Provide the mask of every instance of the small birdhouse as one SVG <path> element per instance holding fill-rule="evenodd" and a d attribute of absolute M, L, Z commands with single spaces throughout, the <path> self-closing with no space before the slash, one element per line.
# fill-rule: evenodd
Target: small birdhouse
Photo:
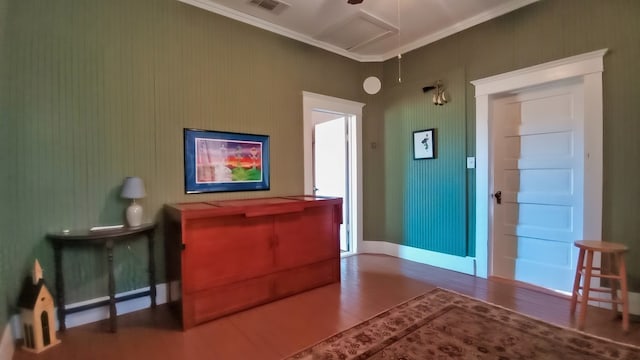
<path fill-rule="evenodd" d="M 37 353 L 41 352 L 55 345 L 60 343 L 55 334 L 55 318 L 53 297 L 45 285 L 42 275 L 42 268 L 36 259 L 32 272 L 32 277 L 26 277 L 18 302 L 23 329 L 24 342 L 23 347 L 25 350 Z"/>

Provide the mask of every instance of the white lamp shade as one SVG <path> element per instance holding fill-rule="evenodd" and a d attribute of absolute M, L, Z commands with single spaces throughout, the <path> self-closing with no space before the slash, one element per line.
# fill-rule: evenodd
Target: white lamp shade
<path fill-rule="evenodd" d="M 121 198 L 133 199 L 137 199 L 145 197 L 146 195 L 144 184 L 141 178 L 137 177 L 127 177 L 124 181 L 121 194 Z"/>

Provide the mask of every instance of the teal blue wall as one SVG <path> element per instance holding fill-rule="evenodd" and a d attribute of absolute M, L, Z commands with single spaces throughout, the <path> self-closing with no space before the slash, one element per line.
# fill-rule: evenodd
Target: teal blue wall
<path fill-rule="evenodd" d="M 456 69 L 439 74 L 446 80 L 447 93 L 454 96 L 446 106 L 435 106 L 432 101 L 433 91 L 424 94 L 421 88 L 440 79 L 436 77 L 419 80 L 407 74 L 400 82 L 386 81 L 384 120 L 384 141 L 387 145 L 384 159 L 386 178 L 384 193 L 386 204 L 386 240 L 408 246 L 462 256 L 466 256 L 469 252 L 466 241 L 466 172 L 464 160 L 467 152 L 465 108 L 465 97 L 457 94 L 464 94 L 465 84 L 464 70 Z M 413 160 L 413 131 L 436 128 L 436 158 L 427 160 Z"/>

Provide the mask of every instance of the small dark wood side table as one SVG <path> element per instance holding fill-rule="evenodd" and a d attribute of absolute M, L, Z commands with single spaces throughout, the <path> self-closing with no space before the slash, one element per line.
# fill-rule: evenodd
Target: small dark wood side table
<path fill-rule="evenodd" d="M 109 304 L 110 324 L 111 332 L 117 332 L 117 321 L 116 302 L 149 295 L 152 309 L 156 306 L 156 290 L 154 248 L 154 237 L 155 223 L 147 223 L 137 227 L 126 227 L 118 229 L 93 231 L 87 230 L 75 230 L 49 233 L 45 236 L 52 242 L 54 249 L 56 292 L 58 307 L 57 313 L 61 331 L 66 329 L 65 316 L 68 314 Z M 109 300 L 71 309 L 65 309 L 64 281 L 62 267 L 62 249 L 66 246 L 86 246 L 89 245 L 102 245 L 107 249 L 108 271 L 108 280 Z M 113 265 L 113 248 L 115 243 L 137 235 L 146 235 L 148 242 L 149 261 L 148 268 L 150 290 L 119 298 L 115 298 L 115 283 Z"/>

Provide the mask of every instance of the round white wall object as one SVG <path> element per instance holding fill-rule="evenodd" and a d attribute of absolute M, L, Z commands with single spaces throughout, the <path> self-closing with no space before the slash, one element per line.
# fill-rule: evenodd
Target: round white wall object
<path fill-rule="evenodd" d="M 371 77 L 366 78 L 363 83 L 363 88 L 367 94 L 376 94 L 380 91 L 381 87 L 381 82 L 378 78 L 374 76 L 369 76 Z"/>

